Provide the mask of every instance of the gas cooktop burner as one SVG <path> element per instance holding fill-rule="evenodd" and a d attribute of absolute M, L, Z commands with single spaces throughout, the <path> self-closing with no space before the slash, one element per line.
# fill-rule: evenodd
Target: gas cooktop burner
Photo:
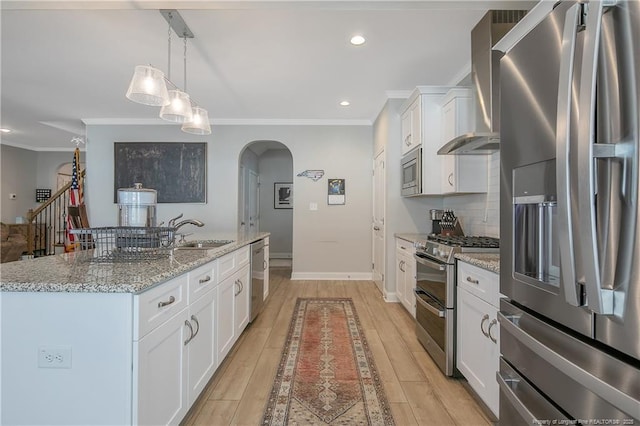
<path fill-rule="evenodd" d="M 449 246 L 465 247 L 484 248 L 499 248 L 499 239 L 493 237 L 481 236 L 455 236 L 433 235 L 429 235 L 428 240 L 434 241 Z"/>

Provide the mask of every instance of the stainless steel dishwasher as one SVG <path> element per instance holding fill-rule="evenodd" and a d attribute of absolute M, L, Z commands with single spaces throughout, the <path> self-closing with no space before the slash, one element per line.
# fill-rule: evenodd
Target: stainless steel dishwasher
<path fill-rule="evenodd" d="M 264 296 L 264 280 L 265 270 L 267 263 L 265 257 L 264 245 L 264 240 L 260 240 L 251 244 L 251 296 L 250 323 L 254 320 L 262 308 Z"/>

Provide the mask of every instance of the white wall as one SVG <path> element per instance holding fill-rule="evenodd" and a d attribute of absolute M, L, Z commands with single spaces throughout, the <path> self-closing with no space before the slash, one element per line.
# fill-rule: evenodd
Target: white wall
<path fill-rule="evenodd" d="M 117 208 L 113 201 L 113 142 L 171 141 L 176 142 L 208 142 L 207 204 L 160 204 L 157 210 L 158 220 L 165 220 L 182 212 L 187 217 L 200 219 L 207 225 L 203 228 L 182 228 L 187 232 L 201 232 L 236 231 L 237 225 L 239 155 L 247 144 L 261 140 L 274 140 L 283 143 L 292 153 L 294 175 L 307 169 L 325 169 L 324 177 L 316 182 L 304 177 L 294 177 L 293 260 L 293 278 L 369 278 L 371 274 L 371 250 L 370 227 L 372 191 L 371 171 L 372 167 L 372 128 L 368 126 L 214 126 L 212 135 L 203 137 L 186 134 L 180 131 L 179 126 L 167 125 L 146 126 L 88 125 L 86 153 L 87 170 L 86 199 L 91 226 L 115 225 L 117 217 Z M 327 178 L 346 178 L 347 202 L 345 206 L 327 206 Z M 310 202 L 318 203 L 318 211 L 309 211 Z"/>
<path fill-rule="evenodd" d="M 260 231 L 271 232 L 270 243 L 270 258 L 291 258 L 293 245 L 293 209 L 274 209 L 274 182 L 293 182 L 292 155 L 287 149 L 269 149 L 260 155 L 258 164 L 260 177 Z M 294 188 L 294 200 L 296 197 L 296 189 Z"/>

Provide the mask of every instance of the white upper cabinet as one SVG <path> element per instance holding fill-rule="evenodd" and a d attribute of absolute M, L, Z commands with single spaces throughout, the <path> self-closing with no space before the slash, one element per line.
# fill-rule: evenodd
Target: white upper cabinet
<path fill-rule="evenodd" d="M 441 194 L 464 193 L 480 193 L 487 192 L 488 184 L 488 155 L 441 155 Z M 460 87 L 451 89 L 442 100 L 441 116 L 442 136 L 440 147 L 454 138 L 472 131 L 474 126 L 473 119 L 473 106 L 472 89 Z"/>
<path fill-rule="evenodd" d="M 436 154 L 442 143 L 441 105 L 443 98 L 450 88 L 445 86 L 418 86 L 405 103 L 401 110 L 402 136 L 402 155 L 418 147 L 422 147 L 422 190 L 421 195 L 438 195 L 442 194 L 441 175 L 441 165 L 442 159 Z"/>
<path fill-rule="evenodd" d="M 421 144 L 421 100 L 418 96 L 402 114 L 401 120 L 402 126 L 402 153 L 403 155 L 417 147 Z"/>

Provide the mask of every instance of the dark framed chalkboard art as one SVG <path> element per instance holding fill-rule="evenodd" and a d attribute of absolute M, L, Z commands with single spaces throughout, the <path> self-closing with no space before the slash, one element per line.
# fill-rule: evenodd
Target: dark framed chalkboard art
<path fill-rule="evenodd" d="M 117 189 L 122 188 L 132 188 L 134 183 L 142 183 L 143 187 L 157 190 L 157 203 L 206 203 L 207 159 L 207 143 L 142 142 L 114 142 L 114 202 L 117 202 Z"/>

